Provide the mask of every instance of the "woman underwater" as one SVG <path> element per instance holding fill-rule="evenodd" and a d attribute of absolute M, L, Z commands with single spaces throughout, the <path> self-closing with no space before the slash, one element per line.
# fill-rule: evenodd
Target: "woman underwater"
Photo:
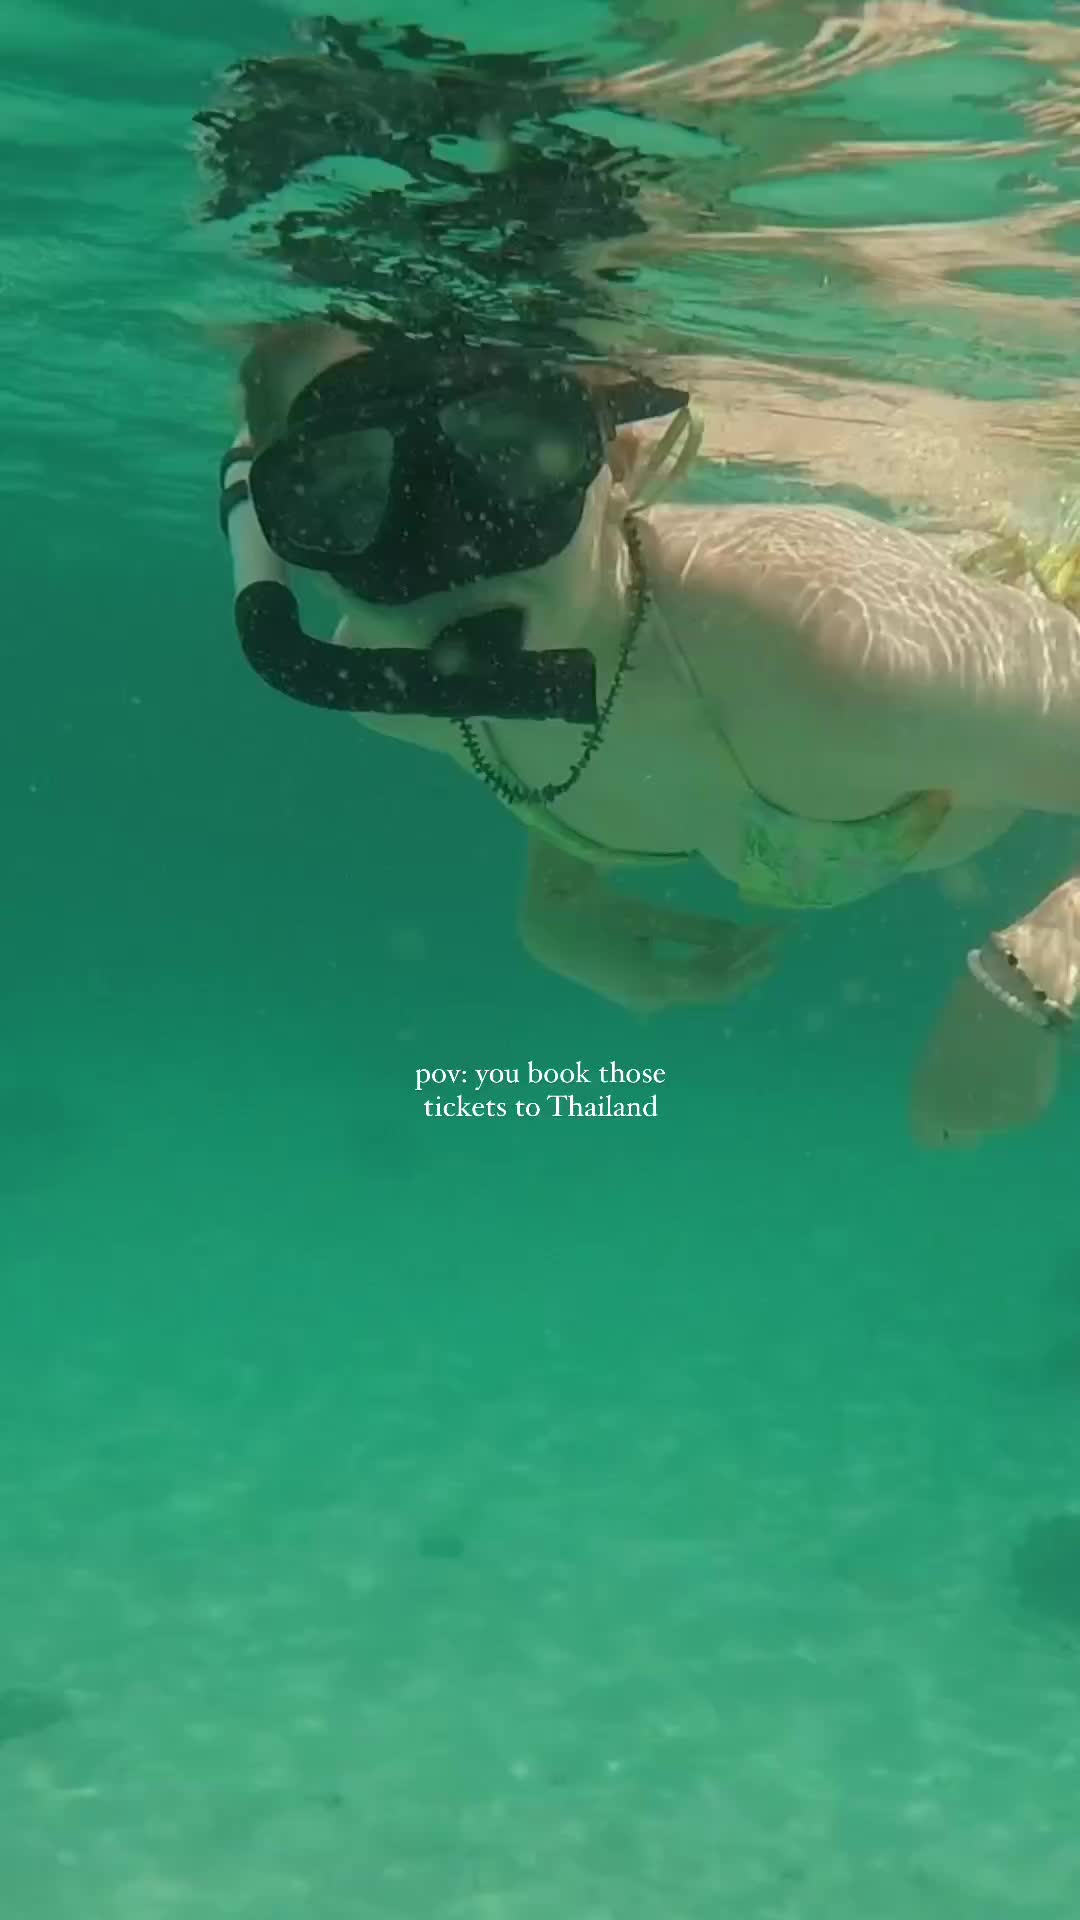
<path fill-rule="evenodd" d="M 725 998 L 768 964 L 769 935 L 634 902 L 604 884 L 604 869 L 702 858 L 754 905 L 811 909 L 846 904 L 903 876 L 961 862 L 997 838 L 1022 811 L 1080 814 L 1080 623 L 1048 589 L 975 578 L 935 542 L 849 511 L 815 506 L 664 507 L 649 500 L 694 444 L 687 396 L 611 367 L 402 340 L 368 345 L 346 329 L 312 323 L 267 332 L 243 366 L 246 427 L 225 465 L 224 517 L 233 537 L 249 654 L 267 676 L 300 698 L 354 710 L 369 725 L 448 755 L 519 813 L 530 833 L 521 933 L 530 954 L 554 970 L 624 1005 L 646 1009 Z M 1080 880 L 1066 883 L 970 956 L 916 1087 L 916 1128 L 923 1139 L 973 1135 L 1034 1119 L 1051 1096 L 1058 1047 L 1078 992 Z M 286 563 L 327 576 L 346 599 L 335 647 L 300 636 L 285 578 Z M 659 441 L 635 434 L 633 424 L 658 413 L 671 419 Z"/>
<path fill-rule="evenodd" d="M 605 870 L 702 858 L 754 907 L 840 907 L 903 877 L 968 860 L 1026 811 L 1080 814 L 1080 640 L 1069 559 L 1013 546 L 985 555 L 831 506 L 668 506 L 659 500 L 692 461 L 698 434 L 688 392 L 563 341 L 492 340 L 491 329 L 428 317 L 411 328 L 377 320 L 305 321 L 260 331 L 241 369 L 244 424 L 223 468 L 222 519 L 233 545 L 241 636 L 254 665 L 297 698 L 353 711 L 369 726 L 448 755 L 518 813 L 530 835 L 521 938 L 539 962 L 610 999 L 641 1010 L 725 999 L 768 968 L 772 933 L 638 903 L 607 885 Z M 1080 876 L 958 960 L 958 979 L 915 1080 L 914 1129 L 927 1144 L 967 1140 L 1034 1120 L 1049 1102 L 1080 979 Z M 313 571 L 336 587 L 344 612 L 332 645 L 302 634 L 286 568 Z"/>

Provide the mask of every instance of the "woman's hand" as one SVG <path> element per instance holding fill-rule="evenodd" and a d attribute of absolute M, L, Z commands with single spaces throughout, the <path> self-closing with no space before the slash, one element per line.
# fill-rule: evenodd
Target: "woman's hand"
<path fill-rule="evenodd" d="M 773 928 L 740 926 L 713 917 L 665 909 L 618 893 L 604 883 L 596 869 L 534 838 L 531 844 L 529 881 L 519 929 L 527 952 L 552 971 L 628 1009 L 649 1014 L 678 1006 L 721 1004 L 763 978 L 770 971 L 776 934 Z"/>
<path fill-rule="evenodd" d="M 1027 916 L 987 940 L 982 949 L 970 956 L 968 973 L 958 981 L 937 1022 L 915 1077 L 912 1119 L 916 1138 L 925 1146 L 972 1145 L 985 1136 L 1030 1125 L 1048 1109 L 1056 1089 L 1062 1047 L 1080 991 L 1080 878 L 1070 878 Z"/>
<path fill-rule="evenodd" d="M 987 1136 L 1031 1126 L 1048 1108 L 1056 1091 L 1061 1036 L 1051 1027 L 1034 1025 L 996 999 L 967 971 L 957 981 L 936 1022 L 915 1074 L 911 1113 L 913 1132 L 920 1145 L 937 1148 L 976 1145 Z"/>

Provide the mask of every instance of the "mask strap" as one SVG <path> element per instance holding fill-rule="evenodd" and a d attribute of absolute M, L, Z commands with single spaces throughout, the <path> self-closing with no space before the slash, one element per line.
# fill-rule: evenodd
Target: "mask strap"
<path fill-rule="evenodd" d="M 702 444 L 704 424 L 692 414 L 688 406 L 684 406 L 673 418 L 658 441 L 643 448 L 626 478 L 625 487 L 631 511 L 641 511 L 655 504 L 684 478 L 696 458 Z"/>

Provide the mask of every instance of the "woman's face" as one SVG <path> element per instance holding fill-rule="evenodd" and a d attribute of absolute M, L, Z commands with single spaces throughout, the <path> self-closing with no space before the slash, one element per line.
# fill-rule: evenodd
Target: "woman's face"
<path fill-rule="evenodd" d="M 358 634 L 379 645 L 425 645 L 451 623 L 494 607 L 516 606 L 526 614 L 526 647 L 568 644 L 552 630 L 578 631 L 591 612 L 602 582 L 605 527 L 614 516 L 613 475 L 606 463 L 589 485 L 571 537 L 543 563 L 491 574 L 429 593 L 414 593 L 397 603 L 392 592 L 365 597 L 362 571 L 357 582 L 344 566 L 334 588 Z M 500 482 L 492 497 L 497 510 L 503 499 L 513 500 L 519 521 L 529 519 L 533 492 L 542 516 L 545 488 L 557 489 L 573 476 L 575 450 L 572 428 L 560 435 L 558 413 L 539 412 L 528 391 L 520 397 L 508 391 L 506 401 L 512 429 L 515 398 L 520 412 L 519 433 L 508 432 L 506 411 L 497 417 L 465 398 L 447 407 L 455 448 L 492 467 Z M 393 443 L 390 433 L 367 430 L 323 443 L 316 480 L 331 490 L 333 507 L 364 520 L 367 492 L 377 492 L 376 509 L 385 498 Z M 364 356 L 366 349 L 341 330 L 328 328 L 290 355 L 280 387 L 288 409 L 311 383 L 335 363 Z M 460 541 L 467 572 L 470 555 L 466 516 Z M 381 439 L 386 441 L 385 458 L 377 473 L 371 467 Z M 481 505 L 477 515 L 489 536 L 492 530 Z M 456 537 L 444 519 L 438 531 L 453 541 Z M 487 540 L 488 555 L 498 552 L 498 537 Z M 356 472 L 350 469 L 350 448 L 356 448 Z M 430 497 L 420 510 L 432 513 Z"/>
<path fill-rule="evenodd" d="M 623 516 L 613 512 L 613 477 L 606 466 L 589 487 L 579 525 L 568 545 L 550 559 L 534 568 L 500 574 L 418 598 L 402 606 L 376 605 L 334 584 L 333 591 L 348 615 L 350 625 L 364 644 L 388 646 L 428 646 L 449 625 L 497 607 L 518 607 L 525 615 L 524 646 L 529 650 L 580 644 L 583 631 L 593 620 L 613 574 L 615 543 L 606 534 Z"/>

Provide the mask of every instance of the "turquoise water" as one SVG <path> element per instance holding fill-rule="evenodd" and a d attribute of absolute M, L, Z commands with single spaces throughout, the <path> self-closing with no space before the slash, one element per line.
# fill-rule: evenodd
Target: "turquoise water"
<path fill-rule="evenodd" d="M 516 945 L 521 830 L 451 767 L 270 695 L 238 658 L 215 510 L 215 462 L 230 431 L 231 327 L 318 302 L 227 223 L 203 221 L 190 126 L 231 61 L 292 46 L 286 6 L 190 3 L 173 26 L 150 3 L 2 6 L 5 581 L 3 1056 L 0 1060 L 0 1898 L 13 1920 L 1067 1920 L 1080 1890 L 1080 1576 L 1065 1534 L 1031 1532 L 1080 1505 L 1080 1227 L 1075 1220 L 1076 1075 L 1036 1131 L 954 1159 L 916 1151 L 905 1111 L 911 1063 L 966 948 L 1053 885 L 1077 850 L 1071 825 L 1033 820 L 946 886 L 927 880 L 792 931 L 777 975 L 731 1008 L 637 1021 L 536 970 Z M 971 400 L 1019 458 L 1068 479 L 1079 395 L 1080 19 L 1071 6 L 873 7 L 811 51 L 807 8 L 543 4 L 527 26 L 494 5 L 414 5 L 382 16 L 460 35 L 476 48 L 588 54 L 601 114 L 631 69 L 654 69 L 617 137 L 673 163 L 615 306 L 628 337 L 721 363 L 732 458 L 693 477 L 698 497 L 852 497 L 876 513 L 911 512 L 917 489 L 878 485 L 864 402 Z M 529 1062 L 654 1065 L 667 1073 L 654 1121 L 426 1119 L 415 1092 L 418 1068 Z M 674 899 L 730 913 L 724 888 L 702 871 L 663 882 Z"/>

